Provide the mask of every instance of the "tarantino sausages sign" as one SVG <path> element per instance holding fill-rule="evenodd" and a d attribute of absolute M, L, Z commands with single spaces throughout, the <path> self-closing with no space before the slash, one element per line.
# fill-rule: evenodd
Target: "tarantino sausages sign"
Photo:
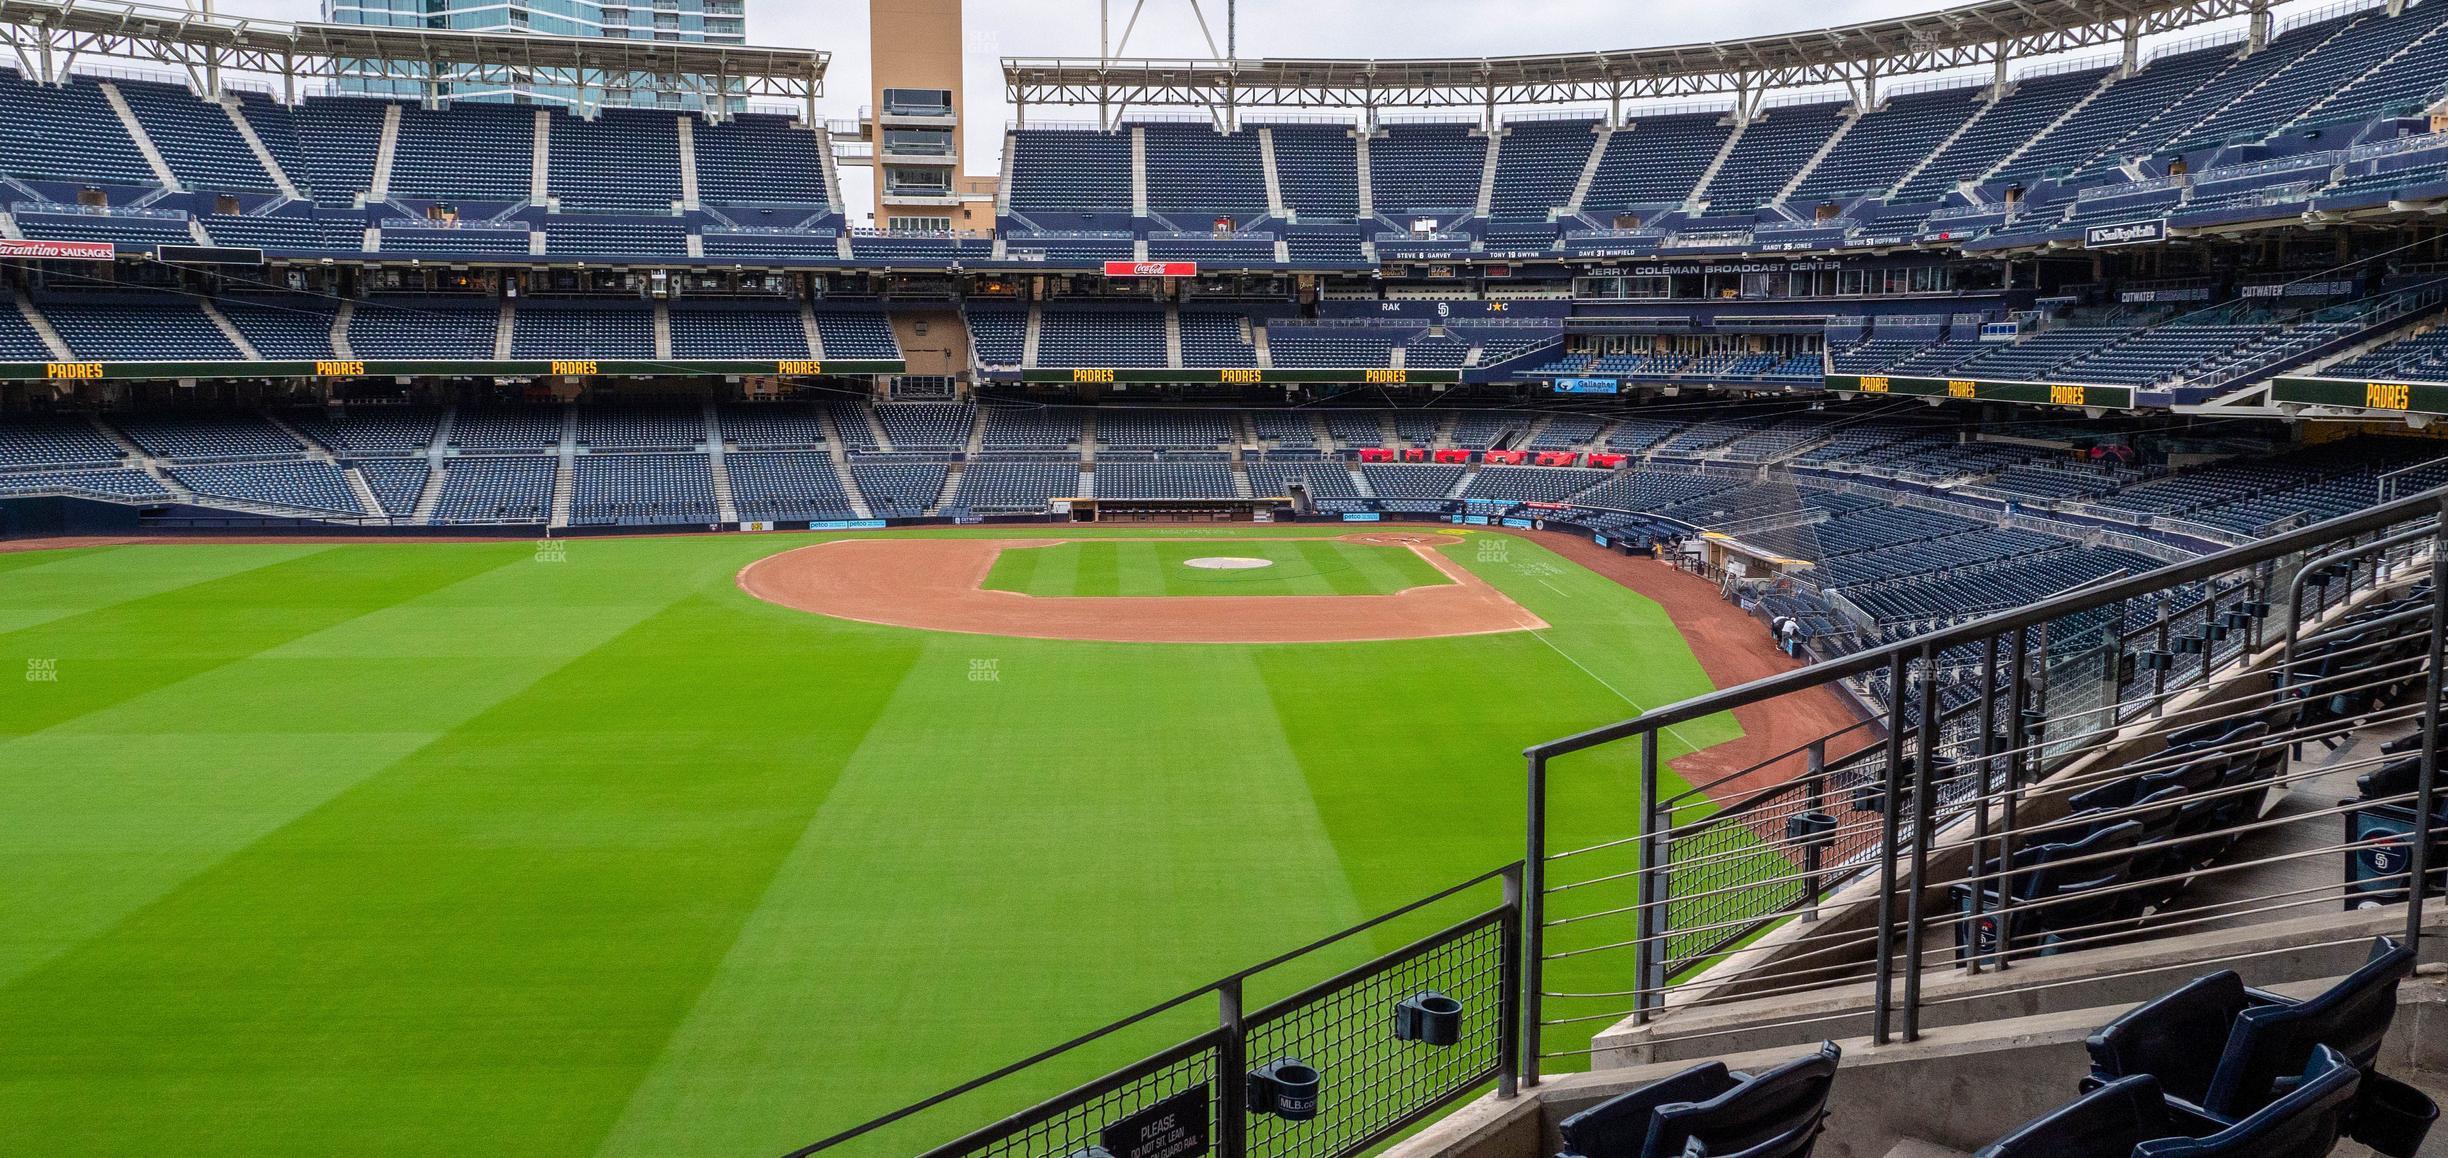
<path fill-rule="evenodd" d="M 109 242 L 97 242 L 0 239 L 0 259 L 25 260 L 88 260 L 109 261 L 115 258 L 115 246 Z"/>

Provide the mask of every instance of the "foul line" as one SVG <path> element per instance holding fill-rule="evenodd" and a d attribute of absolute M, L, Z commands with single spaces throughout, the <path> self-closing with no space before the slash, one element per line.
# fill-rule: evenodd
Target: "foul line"
<path fill-rule="evenodd" d="M 1634 709 L 1636 714 L 1645 713 L 1648 709 L 1587 666 L 1552 642 L 1545 632 L 1533 630 L 1530 634 Z M 1702 750 L 1701 746 L 1695 745 L 1671 726 L 1667 726 L 1663 731 L 1685 745 L 1688 750 L 1695 752 Z"/>

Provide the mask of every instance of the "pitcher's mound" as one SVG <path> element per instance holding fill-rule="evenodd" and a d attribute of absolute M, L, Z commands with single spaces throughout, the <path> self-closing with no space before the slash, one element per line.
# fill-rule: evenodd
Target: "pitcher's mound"
<path fill-rule="evenodd" d="M 1200 557 L 1186 560 L 1184 566 L 1198 569 L 1232 571 L 1237 570 L 1248 570 L 1274 566 L 1273 561 L 1259 558 L 1241 557 Z"/>

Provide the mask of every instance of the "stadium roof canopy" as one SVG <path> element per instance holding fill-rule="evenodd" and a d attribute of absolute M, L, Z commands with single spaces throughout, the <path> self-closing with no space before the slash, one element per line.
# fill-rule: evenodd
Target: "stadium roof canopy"
<path fill-rule="evenodd" d="M 2265 31 L 2272 0 L 1987 0 L 1981 3 L 1868 23 L 1736 40 L 1666 47 L 1505 57 L 1432 59 L 1190 59 L 1004 58 L 1007 95 L 1022 111 L 1033 105 L 1096 106 L 1110 110 L 1134 106 L 1402 108 L 1605 102 L 1727 94 L 1750 97 L 1775 89 L 1860 84 L 1894 76 L 2005 63 L 2103 45 L 2137 46 L 2142 39 L 2229 17 L 2253 14 L 2258 34 Z"/>
<path fill-rule="evenodd" d="M 294 98 L 296 78 L 368 77 L 413 81 L 495 75 L 582 87 L 616 77 L 655 75 L 676 90 L 778 97 L 811 103 L 820 95 L 830 53 L 815 50 L 533 35 L 517 33 L 284 22 L 122 0 L 0 0 L 0 22 L 23 76 L 57 81 L 80 61 L 97 58 L 146 62 L 184 71 L 200 91 L 218 91 L 223 70 L 279 77 Z"/>

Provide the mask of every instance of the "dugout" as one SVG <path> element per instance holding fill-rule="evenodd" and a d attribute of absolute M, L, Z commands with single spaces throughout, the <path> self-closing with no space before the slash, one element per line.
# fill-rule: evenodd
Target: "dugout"
<path fill-rule="evenodd" d="M 1809 561 L 1791 558 L 1745 542 L 1738 538 L 1714 531 L 1708 531 L 1685 541 L 1685 551 L 1700 554 L 1706 575 L 1744 580 L 1771 579 L 1808 572 L 1815 565 Z"/>
<path fill-rule="evenodd" d="M 1076 498 L 1053 501 L 1057 514 L 1066 513 L 1072 523 L 1255 523 L 1274 522 L 1278 512 L 1290 509 L 1291 500 L 1281 497 L 1217 498 Z"/>

